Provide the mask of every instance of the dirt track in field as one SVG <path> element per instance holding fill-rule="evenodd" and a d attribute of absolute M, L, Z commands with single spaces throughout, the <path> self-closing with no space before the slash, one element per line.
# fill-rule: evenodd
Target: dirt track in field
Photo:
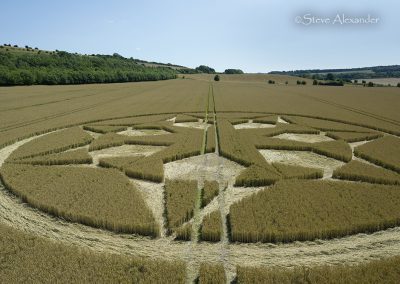
<path fill-rule="evenodd" d="M 288 267 L 298 265 L 310 266 L 324 264 L 355 264 L 361 262 L 400 254 L 400 227 L 377 232 L 372 234 L 359 234 L 338 239 L 301 242 L 286 244 L 236 244 L 228 243 L 225 228 L 225 234 L 222 241 L 216 244 L 204 242 L 195 243 L 191 242 L 177 242 L 164 235 L 160 238 L 154 239 L 131 235 L 118 234 L 74 223 L 66 222 L 59 218 L 54 218 L 23 203 L 0 185 L 0 221 L 19 230 L 70 245 L 71 244 L 101 252 L 157 258 L 188 260 L 188 254 L 190 250 L 190 259 L 189 264 L 192 268 L 193 276 L 201 262 L 223 262 L 229 279 L 234 278 L 236 265 L 261 266 L 281 266 Z M 227 182 L 226 190 L 222 185 L 219 197 L 212 202 L 200 212 L 200 220 L 208 212 L 221 207 L 223 217 L 227 215 L 230 204 L 262 188 L 236 188 L 232 187 L 232 181 L 239 167 L 232 162 L 219 157 L 215 154 L 208 154 L 178 161 L 174 163 L 166 164 L 166 176 L 178 177 L 179 173 L 173 170 L 180 164 L 187 167 L 189 171 L 184 174 L 196 173 L 198 166 L 203 165 L 207 169 L 201 173 L 204 179 L 216 179 L 221 182 Z M 0 150 L 0 167 L 9 155 L 20 146 L 35 138 L 28 138 Z M 152 209 L 158 217 L 161 213 L 160 198 L 153 202 L 159 204 Z M 142 192 L 152 185 L 135 182 Z"/>

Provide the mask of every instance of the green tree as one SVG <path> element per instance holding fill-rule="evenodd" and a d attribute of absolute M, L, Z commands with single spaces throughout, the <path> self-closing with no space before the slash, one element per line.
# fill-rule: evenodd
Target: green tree
<path fill-rule="evenodd" d="M 333 74 L 332 73 L 328 73 L 326 76 L 326 80 L 333 81 L 335 78 Z"/>
<path fill-rule="evenodd" d="M 223 72 L 226 74 L 243 74 L 244 72 L 240 69 L 227 69 Z"/>
<path fill-rule="evenodd" d="M 212 68 L 204 65 L 201 65 L 199 66 L 194 69 L 202 73 L 206 73 L 211 74 L 215 73 L 215 69 Z"/>
<path fill-rule="evenodd" d="M 313 81 L 313 85 L 318 85 L 318 82 L 315 78 Z"/>

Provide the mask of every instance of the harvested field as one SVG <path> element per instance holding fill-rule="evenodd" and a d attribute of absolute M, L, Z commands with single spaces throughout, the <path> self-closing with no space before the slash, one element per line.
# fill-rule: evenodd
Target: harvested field
<path fill-rule="evenodd" d="M 350 146 L 345 142 L 341 140 L 323 142 L 307 143 L 290 140 L 279 139 L 269 138 L 265 138 L 261 141 L 257 142 L 256 147 L 259 149 L 268 149 L 283 150 L 304 151 L 308 151 L 325 156 L 346 162 L 350 161 L 352 158 L 352 151 Z"/>
<path fill-rule="evenodd" d="M 260 152 L 265 158 L 267 162 L 274 163 L 280 163 L 289 165 L 298 166 L 309 168 L 316 168 L 324 170 L 324 177 L 330 177 L 335 169 L 343 165 L 344 163 L 335 159 L 330 158 L 319 155 L 315 153 L 303 151 L 272 150 L 260 150 Z"/>
<path fill-rule="evenodd" d="M 164 130 L 154 129 L 133 129 L 132 127 L 128 127 L 126 130 L 118 132 L 117 134 L 123 135 L 126 136 L 137 136 L 156 135 L 161 135 L 168 134 L 170 133 Z"/>
<path fill-rule="evenodd" d="M 215 180 L 215 176 L 217 173 L 221 180 L 229 180 L 235 177 L 238 173 L 244 169 L 244 167 L 222 157 L 218 156 L 214 153 L 210 153 L 204 155 L 192 157 L 172 162 L 165 164 L 164 174 L 166 179 L 180 179 L 189 178 L 195 180 L 199 180 L 203 175 L 209 181 Z"/>
<path fill-rule="evenodd" d="M 112 147 L 99 150 L 89 152 L 89 155 L 93 158 L 93 162 L 95 165 L 99 164 L 99 160 L 103 158 L 124 157 L 147 156 L 149 156 L 166 148 L 163 146 L 136 145 L 121 145 L 123 146 Z"/>
<path fill-rule="evenodd" d="M 188 122 L 174 123 L 174 126 L 181 127 L 191 128 L 200 129 L 206 129 L 209 125 L 203 122 L 196 121 L 198 122 Z"/>
<path fill-rule="evenodd" d="M 329 137 L 324 135 L 306 134 L 287 133 L 281 134 L 271 137 L 273 138 L 289 140 L 310 143 L 322 142 L 327 141 L 332 141 L 332 138 Z"/>
<path fill-rule="evenodd" d="M 262 123 L 252 122 L 247 122 L 245 123 L 235 124 L 234 127 L 236 129 L 242 129 L 265 128 L 271 128 L 275 127 L 275 124 Z"/>
<path fill-rule="evenodd" d="M 259 192 L 231 206 L 230 210 L 231 240 L 242 242 L 285 242 L 332 238 L 363 232 L 371 232 L 399 225 L 400 221 L 399 211 L 395 209 L 400 205 L 400 192 L 398 187 L 394 186 L 318 181 L 281 181 L 271 188 Z M 281 212 L 285 212 L 285 218 L 280 218 Z"/>

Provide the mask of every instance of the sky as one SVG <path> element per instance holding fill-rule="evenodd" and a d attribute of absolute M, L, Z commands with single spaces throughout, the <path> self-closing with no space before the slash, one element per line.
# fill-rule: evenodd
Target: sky
<path fill-rule="evenodd" d="M 239 68 L 246 72 L 268 72 L 274 70 L 287 70 L 325 68 L 344 68 L 400 64 L 400 1 L 396 0 L 338 0 L 332 1 L 302 0 L 204 0 L 200 1 L 188 0 L 146 0 L 82 1 L 70 0 L 66 1 L 36 0 L 0 0 L 0 44 L 7 43 L 35 47 L 46 50 L 61 50 L 86 54 L 109 54 L 118 53 L 123 56 L 158 62 L 171 63 L 192 67 L 207 65 L 221 72 L 228 68 Z"/>

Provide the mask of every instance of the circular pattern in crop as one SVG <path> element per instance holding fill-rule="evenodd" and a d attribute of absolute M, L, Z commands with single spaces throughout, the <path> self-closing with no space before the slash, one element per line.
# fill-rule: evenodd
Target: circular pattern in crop
<path fill-rule="evenodd" d="M 353 124 L 303 116 L 260 113 L 206 113 L 155 114 L 105 120 L 55 131 L 23 140 L 7 158 L 0 169 L 2 181 L 7 190 L 33 207 L 54 217 L 96 228 L 100 232 L 130 235 L 133 241 L 154 243 L 153 251 L 161 250 L 172 257 L 185 258 L 184 244 L 190 241 L 194 244 L 190 253 L 196 256 L 201 247 L 224 244 L 225 250 L 234 251 L 240 248 L 240 243 L 256 243 L 249 245 L 259 249 L 260 243 L 276 243 L 280 246 L 295 241 L 311 241 L 344 237 L 359 233 L 370 233 L 399 225 L 400 181 L 399 157 L 396 151 L 400 145 L 400 139 L 385 132 Z M 165 240 L 161 249 L 158 240 Z M 176 246 L 182 248 L 182 252 L 176 252 Z"/>

